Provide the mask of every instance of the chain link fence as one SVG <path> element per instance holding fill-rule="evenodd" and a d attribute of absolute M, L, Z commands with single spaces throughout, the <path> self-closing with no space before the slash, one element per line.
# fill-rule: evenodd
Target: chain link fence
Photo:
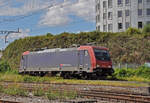
<path fill-rule="evenodd" d="M 131 63 L 113 63 L 113 68 L 115 69 L 116 68 L 120 69 L 125 68 L 131 68 L 136 69 L 141 66 L 143 66 L 141 64 Z"/>

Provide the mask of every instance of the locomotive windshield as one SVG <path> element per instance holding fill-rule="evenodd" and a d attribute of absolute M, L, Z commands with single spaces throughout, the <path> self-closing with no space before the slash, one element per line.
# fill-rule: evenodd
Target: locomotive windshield
<path fill-rule="evenodd" d="M 98 49 L 94 49 L 95 56 L 97 60 L 108 61 L 110 61 L 110 56 L 108 51 L 106 50 Z"/>

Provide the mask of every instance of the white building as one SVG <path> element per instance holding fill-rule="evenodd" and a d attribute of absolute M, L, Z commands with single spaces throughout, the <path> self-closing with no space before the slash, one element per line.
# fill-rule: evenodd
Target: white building
<path fill-rule="evenodd" d="M 96 30 L 104 32 L 120 32 L 124 31 L 128 28 L 130 27 L 143 28 L 145 24 L 149 24 L 150 22 L 150 0 L 96 0 Z"/>

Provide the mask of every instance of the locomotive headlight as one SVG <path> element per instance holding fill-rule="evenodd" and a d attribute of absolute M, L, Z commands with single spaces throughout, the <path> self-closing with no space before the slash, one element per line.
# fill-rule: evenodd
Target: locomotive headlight
<path fill-rule="evenodd" d="M 101 66 L 100 65 L 96 65 L 97 68 Z"/>
<path fill-rule="evenodd" d="M 110 64 L 108 67 L 109 68 L 111 68 Z"/>

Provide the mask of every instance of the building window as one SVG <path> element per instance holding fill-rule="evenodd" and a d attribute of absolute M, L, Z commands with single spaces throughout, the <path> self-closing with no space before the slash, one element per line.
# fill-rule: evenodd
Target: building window
<path fill-rule="evenodd" d="M 138 16 L 142 16 L 142 9 L 138 9 Z"/>
<path fill-rule="evenodd" d="M 119 30 L 123 28 L 122 25 L 122 23 L 118 23 L 118 28 Z"/>
<path fill-rule="evenodd" d="M 147 3 L 150 3 L 150 0 L 147 0 Z"/>
<path fill-rule="evenodd" d="M 100 15 L 97 15 L 96 18 L 96 23 L 100 22 Z"/>
<path fill-rule="evenodd" d="M 103 1 L 103 8 L 106 8 L 106 1 Z"/>
<path fill-rule="evenodd" d="M 122 5 L 122 0 L 118 0 L 118 6 Z"/>
<path fill-rule="evenodd" d="M 108 12 L 108 19 L 111 20 L 112 20 L 112 12 Z"/>
<path fill-rule="evenodd" d="M 106 19 L 107 18 L 107 14 L 105 13 L 103 13 L 103 19 Z"/>
<path fill-rule="evenodd" d="M 138 22 L 138 28 L 142 28 L 143 27 L 143 23 L 142 22 Z"/>
<path fill-rule="evenodd" d="M 148 20 L 146 24 L 150 24 L 150 20 L 149 22 Z"/>
<path fill-rule="evenodd" d="M 98 26 L 98 31 L 100 31 L 100 26 Z"/>
<path fill-rule="evenodd" d="M 96 17 L 96 21 L 98 24 L 99 19 L 99 15 L 97 15 Z"/>
<path fill-rule="evenodd" d="M 147 4 L 150 4 L 150 0 L 147 0 Z"/>
<path fill-rule="evenodd" d="M 125 10 L 125 15 L 127 16 L 131 15 L 130 14 L 129 10 Z"/>
<path fill-rule="evenodd" d="M 103 25 L 103 30 L 105 33 L 107 29 L 106 25 Z"/>
<path fill-rule="evenodd" d="M 113 25 L 112 24 L 108 24 L 108 31 L 112 31 Z"/>
<path fill-rule="evenodd" d="M 98 3 L 96 6 L 96 13 L 98 10 Z"/>
<path fill-rule="evenodd" d="M 130 4 L 130 0 L 125 0 L 125 4 L 128 5 Z"/>
<path fill-rule="evenodd" d="M 127 21 L 125 27 L 126 25 L 126 29 L 128 29 L 130 27 L 130 23 L 128 22 Z"/>
<path fill-rule="evenodd" d="M 118 11 L 118 17 L 122 17 L 122 11 Z"/>
<path fill-rule="evenodd" d="M 150 8 L 148 8 L 147 11 L 147 15 L 150 16 Z"/>
<path fill-rule="evenodd" d="M 139 5 L 141 2 L 142 4 L 142 0 L 138 0 Z"/>
<path fill-rule="evenodd" d="M 100 15 L 98 15 L 98 22 L 100 22 Z"/>
<path fill-rule="evenodd" d="M 111 8 L 112 8 L 112 0 L 108 0 L 108 7 Z"/>
<path fill-rule="evenodd" d="M 147 21 L 147 24 L 150 24 L 150 21 Z"/>
<path fill-rule="evenodd" d="M 96 6 L 96 13 L 99 9 L 100 11 L 100 4 L 99 2 Z"/>

